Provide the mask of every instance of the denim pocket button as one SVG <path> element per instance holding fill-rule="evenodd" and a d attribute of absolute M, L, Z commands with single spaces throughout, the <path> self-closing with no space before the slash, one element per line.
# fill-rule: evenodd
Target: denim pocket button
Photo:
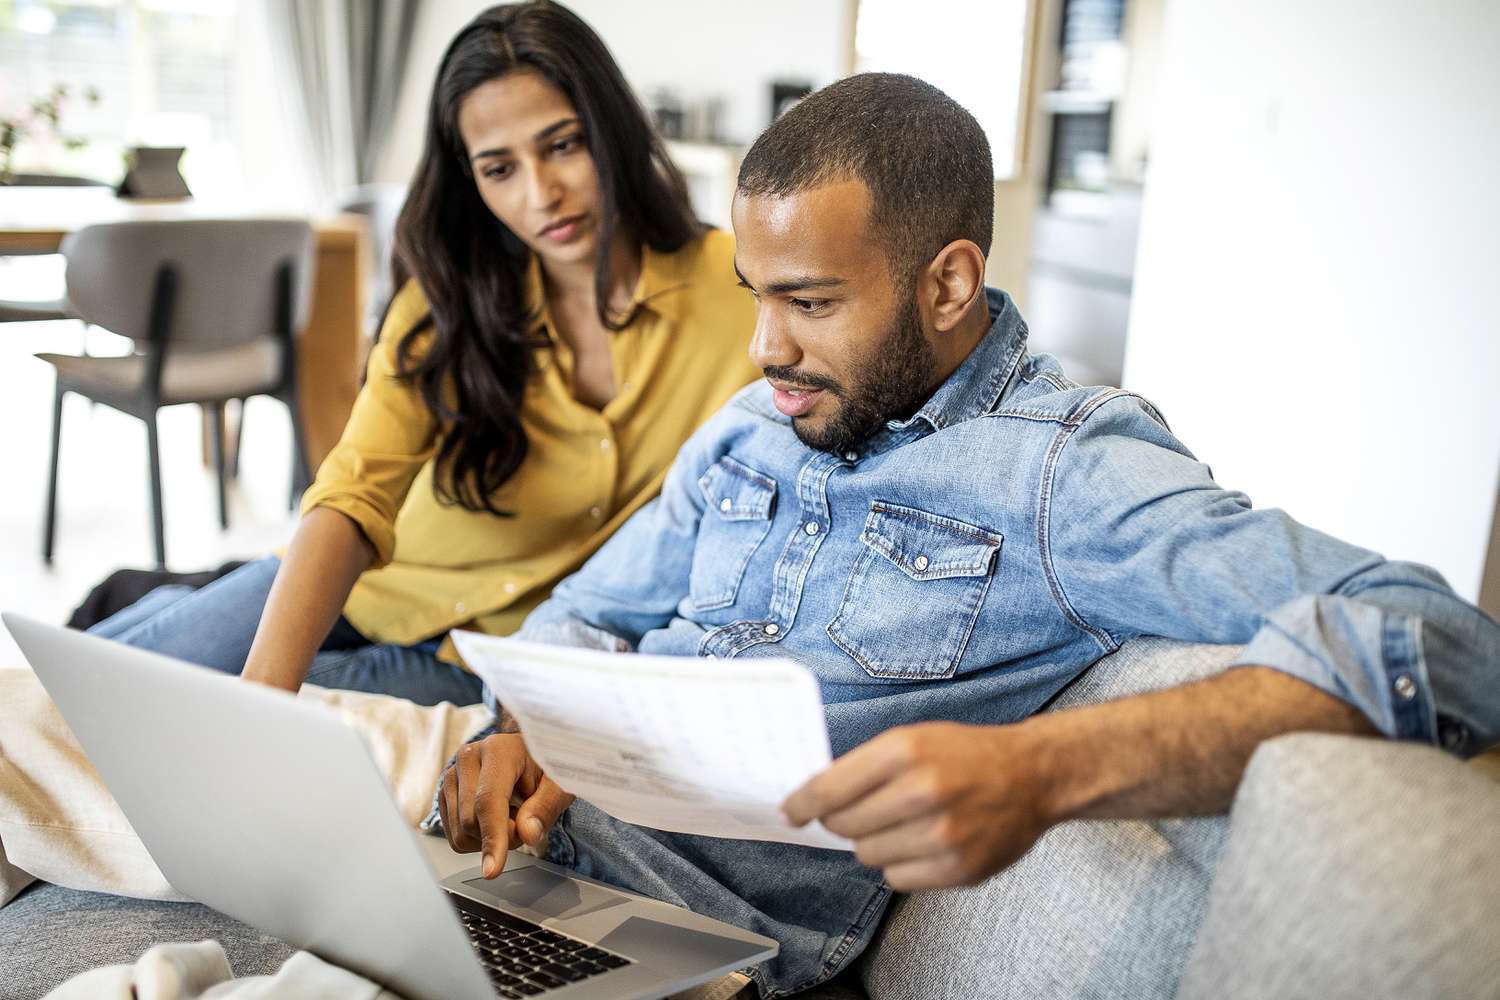
<path fill-rule="evenodd" d="M 727 607 L 735 603 L 740 583 L 750 559 L 770 529 L 776 493 L 775 480 L 725 455 L 706 470 L 698 481 L 706 505 L 690 572 L 689 597 L 697 611 L 708 611 Z"/>

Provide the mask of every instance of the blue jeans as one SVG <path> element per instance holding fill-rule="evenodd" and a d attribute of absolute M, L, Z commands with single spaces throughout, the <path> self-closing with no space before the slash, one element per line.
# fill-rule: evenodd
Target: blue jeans
<path fill-rule="evenodd" d="M 250 563 L 200 589 L 170 585 L 156 588 L 140 600 L 90 629 L 90 633 L 228 673 L 242 673 L 273 579 L 280 566 L 279 558 L 270 556 Z M 370 642 L 341 615 L 315 657 L 306 681 L 324 687 L 394 695 L 426 706 L 446 701 L 461 705 L 480 702 L 484 689 L 479 677 L 437 658 L 438 638 L 407 646 Z"/>

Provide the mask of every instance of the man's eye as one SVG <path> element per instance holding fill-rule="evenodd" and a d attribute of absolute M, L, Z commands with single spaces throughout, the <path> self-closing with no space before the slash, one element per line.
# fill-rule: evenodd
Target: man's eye
<path fill-rule="evenodd" d="M 792 297 L 788 300 L 793 309 L 806 313 L 814 313 L 826 303 L 822 300 L 812 300 Z"/>

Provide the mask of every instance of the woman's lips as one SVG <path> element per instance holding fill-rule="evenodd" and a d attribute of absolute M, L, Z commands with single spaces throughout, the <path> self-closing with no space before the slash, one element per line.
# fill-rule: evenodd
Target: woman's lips
<path fill-rule="evenodd" d="M 585 216 L 575 216 L 560 220 L 548 226 L 541 231 L 540 236 L 556 243 L 566 243 L 571 241 L 579 235 L 585 220 Z"/>
<path fill-rule="evenodd" d="M 783 414 L 794 418 L 805 414 L 821 397 L 825 389 L 784 389 L 773 385 L 773 404 Z"/>

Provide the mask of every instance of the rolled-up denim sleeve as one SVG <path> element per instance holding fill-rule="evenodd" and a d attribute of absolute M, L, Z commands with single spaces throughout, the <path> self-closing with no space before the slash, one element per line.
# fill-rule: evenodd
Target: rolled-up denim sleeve
<path fill-rule="evenodd" d="M 1280 510 L 1255 510 L 1243 494 L 1223 489 L 1140 400 L 1117 395 L 1060 431 L 1054 467 L 1049 470 L 1050 506 L 1043 528 L 1053 592 L 1064 614 L 1108 649 L 1139 634 L 1245 646 L 1234 665 L 1275 668 L 1347 702 L 1388 737 L 1421 741 L 1467 757 L 1500 741 L 1500 625 L 1456 595 L 1435 570 L 1393 561 L 1300 524 Z"/>

